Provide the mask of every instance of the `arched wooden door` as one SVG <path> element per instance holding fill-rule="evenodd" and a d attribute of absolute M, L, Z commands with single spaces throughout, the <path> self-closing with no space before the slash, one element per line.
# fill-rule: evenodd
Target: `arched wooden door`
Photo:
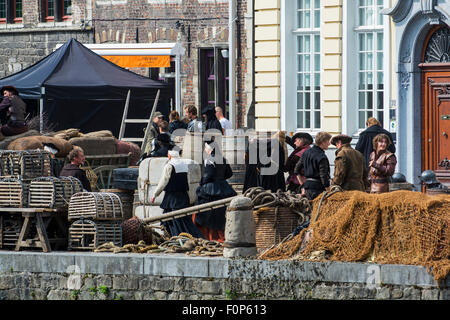
<path fill-rule="evenodd" d="M 433 30 L 428 39 L 424 52 L 424 62 L 420 64 L 422 71 L 422 170 L 432 170 L 436 173 L 438 180 L 447 185 L 450 185 L 450 28 L 444 27 Z"/>

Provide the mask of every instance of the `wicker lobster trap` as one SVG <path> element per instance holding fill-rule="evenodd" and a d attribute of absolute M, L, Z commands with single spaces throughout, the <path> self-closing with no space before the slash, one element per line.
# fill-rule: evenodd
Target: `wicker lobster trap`
<path fill-rule="evenodd" d="M 24 181 L 18 178 L 8 177 L 2 177 L 0 180 L 0 206 L 5 207 L 18 207 L 16 208 L 25 207 L 28 205 L 28 198 L 30 182 L 28 181 Z"/>
<path fill-rule="evenodd" d="M 81 192 L 73 195 L 69 203 L 68 216 L 69 220 L 73 220 L 83 218 L 83 219 L 104 220 L 123 220 L 123 210 L 121 200 L 117 194 L 106 192 Z"/>
<path fill-rule="evenodd" d="M 258 249 L 265 249 L 281 242 L 286 237 L 293 232 L 296 227 L 306 222 L 303 217 L 296 213 L 290 207 L 264 207 L 254 211 L 254 216 L 256 228 L 256 245 Z"/>
<path fill-rule="evenodd" d="M 31 180 L 29 190 L 29 207 L 62 208 L 67 207 L 73 194 L 84 191 L 81 183 L 77 178 L 71 177 L 42 177 Z"/>
<path fill-rule="evenodd" d="M 115 221 L 96 221 L 81 219 L 73 222 L 69 228 L 69 233 L 68 250 L 93 250 L 97 247 L 105 243 L 112 242 L 117 246 L 122 246 L 122 229 L 119 222 Z"/>
<path fill-rule="evenodd" d="M 34 150 L 14 151 L 8 150 L 0 152 L 0 164 L 1 174 L 4 176 L 17 176 L 23 179 L 33 179 L 39 177 L 52 176 L 52 170 L 51 153 L 38 149 Z"/>

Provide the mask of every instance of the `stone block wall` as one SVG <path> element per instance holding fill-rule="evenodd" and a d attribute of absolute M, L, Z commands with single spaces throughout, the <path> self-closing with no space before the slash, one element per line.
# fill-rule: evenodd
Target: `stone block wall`
<path fill-rule="evenodd" d="M 450 278 L 438 285 L 424 267 L 397 265 L 382 265 L 362 263 L 284 261 L 265 261 L 257 260 L 193 257 L 177 254 L 173 255 L 141 254 L 100 254 L 73 252 L 58 252 L 48 253 L 0 251 L 0 300 L 212 300 L 272 300 L 345 299 L 396 300 L 450 300 Z"/>

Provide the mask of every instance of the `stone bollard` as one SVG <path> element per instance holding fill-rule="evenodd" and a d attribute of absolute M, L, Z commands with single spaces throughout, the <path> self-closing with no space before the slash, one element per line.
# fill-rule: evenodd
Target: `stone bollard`
<path fill-rule="evenodd" d="M 253 207 L 251 199 L 246 197 L 239 197 L 232 200 L 227 210 L 226 216 L 225 237 L 223 256 L 226 258 L 237 257 L 243 257 L 256 256 L 257 252 L 256 243 L 256 228 L 253 213 Z"/>

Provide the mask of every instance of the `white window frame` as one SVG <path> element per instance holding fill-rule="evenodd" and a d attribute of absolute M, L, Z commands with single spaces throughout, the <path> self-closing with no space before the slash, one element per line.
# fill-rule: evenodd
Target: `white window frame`
<path fill-rule="evenodd" d="M 343 61 L 343 84 L 342 88 L 343 92 L 342 99 L 342 132 L 351 135 L 357 135 L 366 128 L 359 128 L 359 118 L 358 95 L 354 92 L 358 92 L 359 70 L 359 49 L 358 36 L 361 32 L 368 31 L 383 31 L 383 75 L 384 80 L 383 113 L 383 125 L 385 129 L 389 129 L 389 116 L 391 96 L 391 62 L 390 25 L 388 16 L 383 16 L 383 25 L 374 27 L 359 27 L 359 1 L 343 1 L 343 28 L 344 32 L 343 41 L 343 53 L 342 57 Z M 383 7 L 386 8 L 390 6 L 389 1 L 383 0 Z M 376 62 L 376 55 L 373 60 Z M 376 113 L 372 116 L 377 117 Z M 373 42 L 376 43 L 376 38 Z"/>
<path fill-rule="evenodd" d="M 312 128 L 297 128 L 297 59 L 298 55 L 297 40 L 297 36 L 303 34 L 315 34 L 319 35 L 320 43 L 320 100 L 320 106 L 322 106 L 322 102 L 323 56 L 323 39 L 320 30 L 323 24 L 322 19 L 323 2 L 321 5 L 320 24 L 320 28 L 302 29 L 297 29 L 297 1 L 290 0 L 288 1 L 281 1 L 280 5 L 281 17 L 281 66 L 280 70 L 281 80 L 281 129 L 290 132 L 302 131 L 307 132 L 314 136 L 322 128 L 314 128 L 313 118 L 311 118 L 311 124 Z M 322 127 L 323 112 L 321 107 L 320 112 L 320 127 Z M 311 55 L 311 61 L 313 61 L 314 55 Z M 311 0 L 312 8 L 314 0 Z"/>

